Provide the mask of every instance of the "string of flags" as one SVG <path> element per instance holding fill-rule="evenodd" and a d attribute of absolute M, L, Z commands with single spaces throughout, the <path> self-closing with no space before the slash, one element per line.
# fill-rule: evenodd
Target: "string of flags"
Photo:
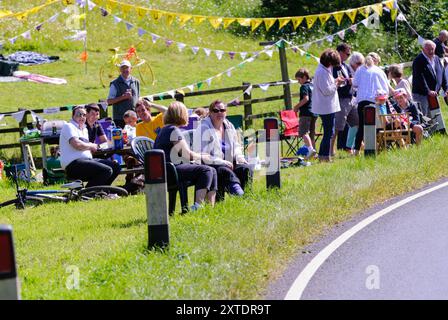
<path fill-rule="evenodd" d="M 22 20 L 26 20 L 29 15 L 38 13 L 40 11 L 45 8 L 54 4 L 57 3 L 61 2 L 61 0 L 48 0 L 45 4 L 23 11 L 16 13 L 14 13 L 8 10 L 0 10 L 0 19 L 9 18 L 13 17 L 20 21 Z"/>
<path fill-rule="evenodd" d="M 381 17 L 383 13 L 383 5 L 391 11 L 391 16 L 394 18 L 397 12 L 397 0 L 389 0 L 378 3 L 357 8 L 329 13 L 325 13 L 314 15 L 287 17 L 249 18 L 227 17 L 198 15 L 179 13 L 142 7 L 121 2 L 114 0 L 93 0 L 96 4 L 104 8 L 107 12 L 111 13 L 114 11 L 121 11 L 125 17 L 132 11 L 136 13 L 139 19 L 148 18 L 155 22 L 163 21 L 170 25 L 176 20 L 181 27 L 191 20 L 195 25 L 199 25 L 205 21 L 209 22 L 211 26 L 215 29 L 222 27 L 226 30 L 233 22 L 245 27 L 250 27 L 253 31 L 263 24 L 268 31 L 277 21 L 280 29 L 291 23 L 294 29 L 298 28 L 304 21 L 306 26 L 309 30 L 318 20 L 323 27 L 332 16 L 339 26 L 342 20 L 346 16 L 354 23 L 357 15 L 360 14 L 367 18 L 372 12 L 376 13 Z"/>
<path fill-rule="evenodd" d="M 419 45 L 423 45 L 423 43 L 425 40 L 425 38 L 424 38 L 417 33 L 417 32 L 410 24 L 407 20 L 403 12 L 399 9 L 399 13 L 396 19 L 399 21 L 405 22 L 406 24 L 411 30 L 414 36 L 416 36 Z"/>

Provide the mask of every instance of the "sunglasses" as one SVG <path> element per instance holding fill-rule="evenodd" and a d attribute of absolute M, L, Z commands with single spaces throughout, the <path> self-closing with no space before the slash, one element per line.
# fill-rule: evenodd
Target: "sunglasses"
<path fill-rule="evenodd" d="M 212 112 L 215 113 L 223 113 L 227 111 L 227 109 L 212 109 Z"/>
<path fill-rule="evenodd" d="M 76 113 L 75 115 L 78 117 L 86 117 L 87 114 L 85 113 Z"/>

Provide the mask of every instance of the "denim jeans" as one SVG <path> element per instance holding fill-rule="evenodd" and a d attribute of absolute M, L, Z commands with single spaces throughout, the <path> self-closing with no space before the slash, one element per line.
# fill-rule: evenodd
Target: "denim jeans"
<path fill-rule="evenodd" d="M 331 140 L 334 135 L 335 127 L 335 113 L 330 113 L 332 114 L 320 115 L 322 123 L 323 129 L 323 137 L 320 145 L 319 152 L 319 156 L 324 157 L 329 157 L 330 155 L 330 150 Z"/>

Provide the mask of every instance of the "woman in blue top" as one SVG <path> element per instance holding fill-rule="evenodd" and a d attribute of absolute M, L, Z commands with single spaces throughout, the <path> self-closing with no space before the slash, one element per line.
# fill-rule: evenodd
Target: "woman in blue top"
<path fill-rule="evenodd" d="M 164 150 L 166 162 L 172 162 L 176 167 L 180 180 L 188 181 L 192 181 L 196 187 L 195 204 L 191 209 L 196 210 L 205 200 L 214 205 L 216 196 L 217 184 L 217 174 L 215 169 L 209 166 L 200 164 L 201 160 L 205 161 L 209 160 L 209 156 L 191 151 L 179 127 L 184 126 L 188 123 L 188 111 L 184 104 L 178 101 L 171 103 L 164 115 L 164 121 L 165 125 L 157 136 L 154 145 L 154 149 L 160 149 Z"/>

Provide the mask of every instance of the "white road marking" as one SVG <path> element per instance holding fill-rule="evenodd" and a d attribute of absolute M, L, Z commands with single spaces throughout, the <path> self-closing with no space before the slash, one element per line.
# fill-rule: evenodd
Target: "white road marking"
<path fill-rule="evenodd" d="M 360 222 L 350 229 L 345 232 L 333 241 L 315 256 L 302 271 L 296 279 L 283 300 L 300 300 L 304 291 L 314 275 L 319 268 L 327 259 L 335 251 L 344 243 L 359 231 L 366 227 L 373 222 L 396 209 L 406 204 L 430 193 L 445 187 L 448 186 L 448 181 L 441 184 L 408 197 L 392 205 L 373 214 Z"/>

